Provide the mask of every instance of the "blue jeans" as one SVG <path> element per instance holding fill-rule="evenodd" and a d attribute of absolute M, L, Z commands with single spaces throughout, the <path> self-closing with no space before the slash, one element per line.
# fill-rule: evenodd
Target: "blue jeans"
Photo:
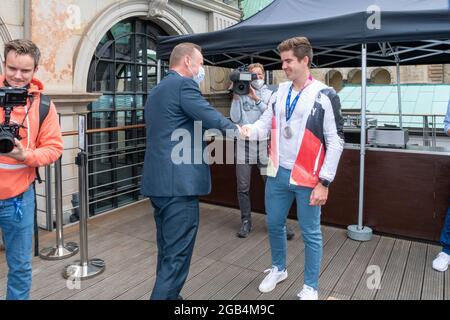
<path fill-rule="evenodd" d="M 322 237 L 320 225 L 320 206 L 309 206 L 309 200 L 312 190 L 311 188 L 297 186 L 290 184 L 290 175 L 291 171 L 281 167 L 279 167 L 276 177 L 268 177 L 265 192 L 266 222 L 267 223 L 272 259 L 272 265 L 277 267 L 280 270 L 286 270 L 286 257 L 287 247 L 285 223 L 290 208 L 295 197 L 297 204 L 297 213 L 298 221 L 305 245 L 305 265 L 304 280 L 305 284 L 317 290 L 322 253 Z"/>
<path fill-rule="evenodd" d="M 450 208 L 449 206 L 447 213 L 444 225 L 441 232 L 440 242 L 441 242 L 443 248 L 443 252 L 444 252 L 449 255 L 450 255 Z"/>
<path fill-rule="evenodd" d="M 21 196 L 4 200 L 0 200 L 0 227 L 2 231 L 3 240 L 8 268 L 7 292 L 6 297 L 7 300 L 25 300 L 29 298 L 32 280 L 32 245 L 34 229 L 35 197 L 34 190 L 31 185 Z"/>

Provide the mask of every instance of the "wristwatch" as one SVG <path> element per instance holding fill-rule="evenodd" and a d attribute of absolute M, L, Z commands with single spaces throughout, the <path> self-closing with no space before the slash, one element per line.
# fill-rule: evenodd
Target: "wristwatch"
<path fill-rule="evenodd" d="M 331 182 L 328 180 L 321 178 L 319 178 L 319 181 L 323 186 L 328 188 L 330 186 Z"/>

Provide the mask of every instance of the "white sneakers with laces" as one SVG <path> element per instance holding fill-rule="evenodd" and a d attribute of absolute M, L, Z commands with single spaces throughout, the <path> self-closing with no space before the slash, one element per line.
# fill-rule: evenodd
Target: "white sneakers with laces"
<path fill-rule="evenodd" d="M 282 271 L 278 271 L 278 268 L 275 266 L 271 268 L 264 271 L 264 273 L 270 272 L 269 273 L 264 279 L 259 286 L 259 291 L 263 293 L 267 293 L 273 290 L 279 282 L 281 282 L 287 278 L 288 274 L 287 275 L 287 270 Z"/>
<path fill-rule="evenodd" d="M 434 269 L 441 272 L 445 272 L 450 264 L 450 255 L 449 255 L 444 252 L 440 252 L 436 258 L 433 261 L 432 265 L 433 269 Z"/>
<path fill-rule="evenodd" d="M 307 285 L 304 285 L 303 288 L 297 295 L 298 296 L 300 300 L 318 300 L 318 291 L 313 288 Z"/>

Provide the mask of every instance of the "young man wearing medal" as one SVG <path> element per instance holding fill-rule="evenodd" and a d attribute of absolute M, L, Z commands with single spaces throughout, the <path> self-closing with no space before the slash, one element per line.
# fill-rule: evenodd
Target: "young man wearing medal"
<path fill-rule="evenodd" d="M 261 142 L 251 143 L 245 139 L 238 139 L 236 142 L 236 165 L 237 195 L 241 212 L 241 227 L 236 236 L 246 239 L 252 228 L 250 192 L 251 174 L 253 165 L 256 164 L 260 171 L 264 182 L 266 181 L 265 171 L 267 163 L 267 136 Z M 234 94 L 230 110 L 230 117 L 233 122 L 239 125 L 251 124 L 257 121 L 267 108 L 270 99 L 273 93 L 264 82 L 265 78 L 263 65 L 256 63 L 248 66 L 248 71 L 257 75 L 257 79 L 252 81 L 248 95 L 240 95 Z M 287 239 L 290 240 L 294 237 L 294 232 L 287 226 Z"/>
<path fill-rule="evenodd" d="M 297 215 L 305 246 L 304 286 L 297 296 L 302 300 L 318 300 L 318 282 L 322 253 L 322 236 L 320 226 L 321 206 L 325 204 L 328 197 L 328 189 L 335 176 L 344 143 L 343 134 L 343 121 L 339 97 L 333 89 L 312 78 L 310 71 L 312 56 L 312 47 L 306 37 L 296 37 L 283 41 L 278 47 L 283 68 L 289 81 L 280 84 L 278 91 L 272 96 L 267 109 L 257 122 L 243 127 L 243 133 L 251 139 L 257 139 L 267 136 L 270 131 L 271 137 L 265 195 L 266 218 L 272 257 L 272 267 L 267 270 L 268 274 L 259 286 L 259 290 L 264 293 L 272 291 L 278 283 L 287 278 L 286 259 L 287 244 L 284 226 L 289 209 L 296 198 Z"/>

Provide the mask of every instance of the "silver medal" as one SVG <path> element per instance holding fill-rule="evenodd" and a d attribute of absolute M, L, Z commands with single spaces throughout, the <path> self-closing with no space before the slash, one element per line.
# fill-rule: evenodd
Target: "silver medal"
<path fill-rule="evenodd" d="M 283 135 L 286 139 L 290 139 L 292 136 L 292 130 L 290 126 L 286 126 L 283 131 Z"/>

